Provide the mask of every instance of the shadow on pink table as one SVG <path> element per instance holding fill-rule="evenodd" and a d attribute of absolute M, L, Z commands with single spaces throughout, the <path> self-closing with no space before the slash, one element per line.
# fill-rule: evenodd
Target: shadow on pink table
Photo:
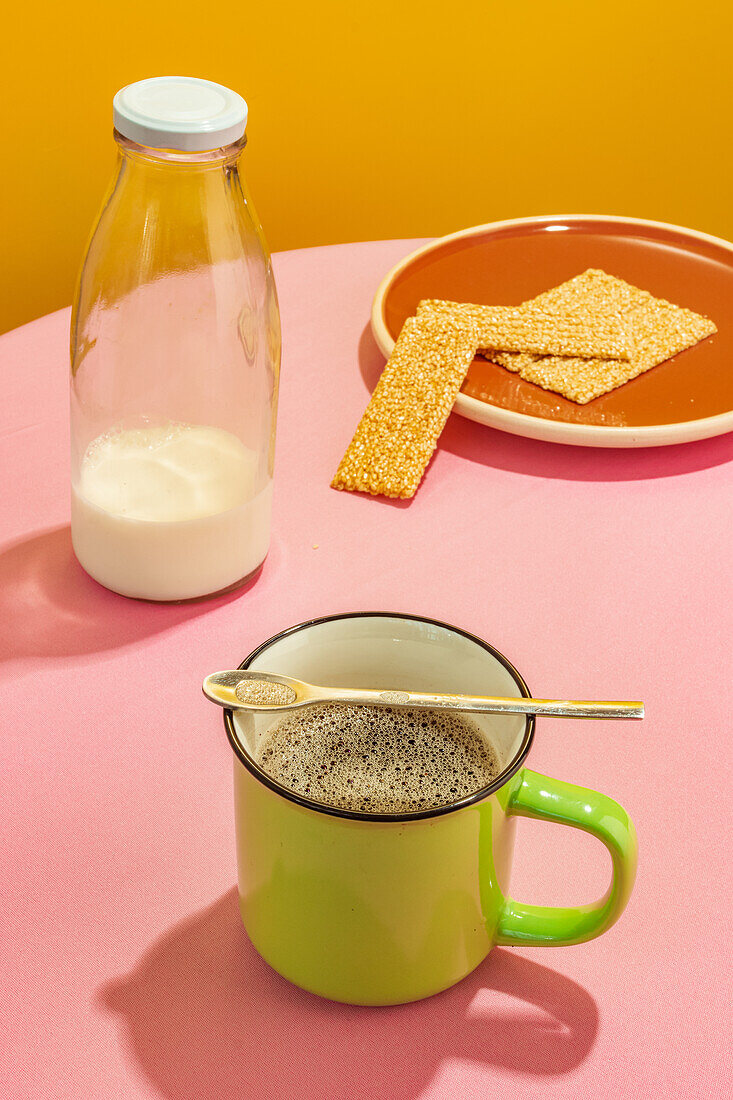
<path fill-rule="evenodd" d="M 357 1096 L 362 1100 L 406 1100 L 420 1095 L 446 1060 L 457 1059 L 537 1078 L 562 1075 L 577 1066 L 592 1048 L 598 1027 L 598 1010 L 592 997 L 580 985 L 551 969 L 506 949 L 496 949 L 474 973 L 447 992 L 415 1004 L 380 1009 L 345 1006 L 312 996 L 287 983 L 261 960 L 246 937 L 239 915 L 235 888 L 207 909 L 182 922 L 154 944 L 131 974 L 111 980 L 99 992 L 100 1006 L 117 1016 L 129 1054 L 164 1096 L 173 1099 L 256 1097 L 266 1100 L 295 1096 L 308 1100 L 322 1100 L 323 1095 Z"/>
<path fill-rule="evenodd" d="M 157 604 L 126 599 L 109 591 L 89 577 L 77 562 L 73 552 L 69 526 L 64 526 L 34 534 L 0 549 L 0 661 L 33 657 L 61 657 L 108 650 L 138 641 L 212 609 L 221 603 L 240 596 L 245 589 L 212 600 L 182 604 Z"/>
<path fill-rule="evenodd" d="M 640 480 L 674 476 L 723 464 L 733 459 L 733 433 L 695 442 L 665 447 L 620 449 L 571 446 L 520 437 L 479 424 L 455 414 L 449 417 L 438 444 L 438 449 L 446 450 L 468 461 L 508 471 L 551 479 L 595 482 Z M 365 406 L 384 368 L 385 360 L 373 337 L 370 326 L 365 327 L 359 342 L 359 367 L 366 386 Z M 411 500 L 388 503 L 408 506 Z"/>

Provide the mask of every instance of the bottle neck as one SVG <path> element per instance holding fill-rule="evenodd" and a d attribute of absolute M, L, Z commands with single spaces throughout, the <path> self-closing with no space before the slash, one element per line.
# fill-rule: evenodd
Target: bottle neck
<path fill-rule="evenodd" d="M 119 149 L 117 169 L 95 234 L 117 266 L 114 276 L 115 293 L 119 298 L 141 284 L 156 279 L 161 272 L 190 271 L 218 262 L 231 261 L 243 253 L 242 237 L 249 232 L 247 202 L 239 172 L 238 160 L 245 145 L 244 137 L 235 143 L 218 149 L 193 153 L 148 148 L 115 134 Z"/>
<path fill-rule="evenodd" d="M 234 167 L 245 147 L 247 139 L 245 134 L 237 141 L 227 146 L 200 152 L 186 152 L 178 150 L 153 148 L 137 144 L 115 130 L 114 137 L 119 147 L 122 158 L 129 163 L 154 170 L 172 169 L 184 172 L 196 172 Z"/>

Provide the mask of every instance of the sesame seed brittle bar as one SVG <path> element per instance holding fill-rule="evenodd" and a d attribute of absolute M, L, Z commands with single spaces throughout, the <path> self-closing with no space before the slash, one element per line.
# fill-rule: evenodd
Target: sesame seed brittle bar
<path fill-rule="evenodd" d="M 418 307 L 418 315 L 451 315 L 474 325 L 481 348 L 495 348 L 507 352 L 565 356 L 630 359 L 630 346 L 626 326 L 620 316 L 613 312 L 592 316 L 577 312 L 564 314 L 552 307 L 529 302 L 521 307 L 497 307 L 458 303 L 440 300 L 423 300 Z"/>
<path fill-rule="evenodd" d="M 561 395 L 579 404 L 584 404 L 613 390 L 716 332 L 716 325 L 707 318 L 652 295 L 598 269 L 591 269 L 523 304 L 520 309 L 540 307 L 558 312 L 565 319 L 569 313 L 585 318 L 610 316 L 621 317 L 628 333 L 631 354 L 628 360 L 618 358 L 517 354 L 497 348 L 484 350 L 483 354 L 492 361 L 519 374 L 524 380 Z"/>
<path fill-rule="evenodd" d="M 335 489 L 358 491 L 395 498 L 411 498 L 418 487 L 478 346 L 473 326 L 450 315 L 407 318 L 372 396 L 331 484 Z"/>

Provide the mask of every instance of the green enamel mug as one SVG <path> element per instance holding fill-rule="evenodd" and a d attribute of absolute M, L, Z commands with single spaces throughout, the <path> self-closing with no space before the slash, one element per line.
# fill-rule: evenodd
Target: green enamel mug
<path fill-rule="evenodd" d="M 637 848 L 634 826 L 622 807 L 605 795 L 530 771 L 524 766 L 535 733 L 533 716 L 473 715 L 499 754 L 502 771 L 489 786 L 450 805 L 420 812 L 378 815 L 338 809 L 312 801 L 276 783 L 255 762 L 257 742 L 277 719 L 270 713 L 225 712 L 226 731 L 234 754 L 236 832 L 240 909 L 247 935 L 262 957 L 280 974 L 305 990 L 341 1002 L 363 1005 L 389 1005 L 419 1000 L 452 986 L 476 968 L 495 945 L 571 945 L 594 939 L 613 925 L 626 906 L 635 878 Z M 455 627 L 418 617 L 381 613 L 353 613 L 309 621 L 282 632 L 259 646 L 240 666 L 255 671 L 270 671 L 328 685 L 530 697 L 524 680 L 508 660 L 487 643 Z M 515 902 L 508 892 L 517 815 L 560 822 L 596 835 L 610 851 L 613 868 L 610 888 L 598 902 L 578 907 L 545 907 Z"/>

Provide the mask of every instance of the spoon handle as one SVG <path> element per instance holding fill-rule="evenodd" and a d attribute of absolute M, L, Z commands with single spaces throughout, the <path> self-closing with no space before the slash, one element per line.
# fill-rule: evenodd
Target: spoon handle
<path fill-rule="evenodd" d="M 357 704 L 375 703 L 422 707 L 434 707 L 478 713 L 487 712 L 501 714 L 529 714 L 568 718 L 591 719 L 640 719 L 644 717 L 644 703 L 637 701 L 579 701 L 436 694 L 398 691 L 366 691 L 334 689 L 328 691 L 328 697 L 334 701 Z"/>

